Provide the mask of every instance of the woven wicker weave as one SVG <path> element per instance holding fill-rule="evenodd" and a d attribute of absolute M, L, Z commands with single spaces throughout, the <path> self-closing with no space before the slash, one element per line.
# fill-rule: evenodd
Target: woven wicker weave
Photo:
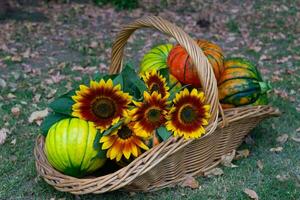
<path fill-rule="evenodd" d="M 222 155 L 229 153 L 240 145 L 243 139 L 259 122 L 265 118 L 278 115 L 279 111 L 269 106 L 253 106 L 228 109 L 223 113 L 218 101 L 217 84 L 210 64 L 202 51 L 192 39 L 181 29 L 167 21 L 159 17 L 146 17 L 124 27 L 118 36 L 112 48 L 112 63 L 110 69 L 110 73 L 116 73 L 120 71 L 122 66 L 122 60 L 124 47 L 131 34 L 137 29 L 147 27 L 154 28 L 164 33 L 173 37 L 185 48 L 192 59 L 197 69 L 201 81 L 202 87 L 206 95 L 207 103 L 211 104 L 211 113 L 212 117 L 209 126 L 206 127 L 207 134 L 199 139 L 193 140 L 185 140 L 182 138 L 171 138 L 165 142 L 161 143 L 150 150 L 144 153 L 127 166 L 113 173 L 104 176 L 84 178 L 80 179 L 64 175 L 53 168 L 48 162 L 44 152 L 44 136 L 38 136 L 34 152 L 38 174 L 43 177 L 46 182 L 60 191 L 69 192 L 74 194 L 103 193 L 120 189 L 130 191 L 151 191 L 175 185 L 185 179 L 186 176 L 198 176 L 219 164 Z M 220 111 L 222 118 L 218 117 Z"/>

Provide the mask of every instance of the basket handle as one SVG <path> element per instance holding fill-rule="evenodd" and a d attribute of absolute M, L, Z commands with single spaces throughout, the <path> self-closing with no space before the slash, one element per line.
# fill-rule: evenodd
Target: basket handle
<path fill-rule="evenodd" d="M 180 28 L 166 20 L 160 17 L 156 16 L 148 16 L 137 20 L 132 23 L 125 26 L 119 33 L 112 47 L 112 52 L 111 63 L 109 71 L 111 74 L 120 72 L 122 69 L 123 56 L 124 52 L 124 48 L 129 38 L 134 31 L 140 28 L 153 28 L 158 30 L 176 39 L 179 44 L 184 47 L 191 58 L 196 67 L 197 72 L 200 79 L 201 85 L 206 96 L 206 103 L 211 104 L 211 118 L 210 122 L 213 126 L 212 129 L 214 130 L 217 126 L 218 117 L 219 111 L 223 113 L 221 106 L 219 106 L 217 82 L 212 68 L 207 58 L 201 49 L 191 37 L 187 34 Z"/>

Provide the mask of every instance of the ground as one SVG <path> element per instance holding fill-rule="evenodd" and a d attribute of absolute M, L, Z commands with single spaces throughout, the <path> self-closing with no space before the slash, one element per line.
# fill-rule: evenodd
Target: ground
<path fill-rule="evenodd" d="M 224 172 L 223 176 L 216 176 L 208 178 L 197 178 L 201 187 L 195 190 L 179 187 L 165 189 L 150 193 L 138 193 L 114 192 L 102 195 L 91 195 L 81 196 L 80 199 L 247 199 L 244 189 L 248 188 L 255 191 L 260 199 L 295 199 L 300 199 L 300 145 L 298 137 L 300 124 L 300 36 L 300 1 L 267 0 L 243 1 L 192 1 L 188 3 L 181 1 L 149 1 L 141 1 L 139 8 L 129 11 L 118 11 L 109 5 L 100 8 L 90 3 L 77 3 L 61 4 L 57 3 L 24 5 L 16 12 L 10 13 L 8 17 L 0 21 L 0 114 L 1 112 L 0 129 L 8 132 L 4 144 L 0 144 L 0 199 L 79 199 L 78 197 L 56 191 L 37 176 L 34 163 L 33 150 L 35 139 L 40 132 L 37 124 L 27 122 L 31 112 L 45 109 L 48 103 L 85 79 L 91 77 L 96 71 L 107 72 L 110 61 L 111 46 L 116 34 L 123 25 L 143 16 L 158 15 L 170 20 L 195 38 L 208 39 L 220 45 L 224 50 L 226 57 L 237 56 L 246 57 L 256 64 L 264 76 L 273 86 L 273 91 L 269 93 L 270 104 L 280 109 L 282 113 L 281 117 L 265 120 L 252 131 L 247 141 L 238 149 L 248 149 L 250 153 L 249 157 L 234 162 L 237 168 L 221 167 Z M 155 31 L 142 30 L 137 32 L 130 39 L 126 48 L 125 60 L 138 65 L 142 55 L 154 45 L 173 40 Z M 288 135 L 287 141 L 276 141 L 277 136 Z M 270 148 L 283 147 L 282 151 L 271 153 Z M 259 169 L 257 162 L 261 163 Z"/>

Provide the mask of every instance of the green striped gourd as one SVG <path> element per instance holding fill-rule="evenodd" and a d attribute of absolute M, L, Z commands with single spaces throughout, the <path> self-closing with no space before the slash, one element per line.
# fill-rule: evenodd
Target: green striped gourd
<path fill-rule="evenodd" d="M 268 103 L 266 92 L 271 89 L 270 85 L 268 83 L 264 82 L 258 70 L 252 63 L 245 59 L 241 58 L 230 58 L 225 60 L 224 65 L 225 69 L 218 82 L 219 99 L 221 104 L 223 108 L 227 108 L 240 106 L 247 105 L 264 105 Z"/>

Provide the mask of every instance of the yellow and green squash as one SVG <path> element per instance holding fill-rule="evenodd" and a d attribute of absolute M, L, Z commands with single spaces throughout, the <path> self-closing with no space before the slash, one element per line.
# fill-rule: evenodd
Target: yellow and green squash
<path fill-rule="evenodd" d="M 140 68 L 140 73 L 144 73 L 144 72 L 153 70 L 157 70 L 157 71 L 164 68 L 167 68 L 167 60 L 169 53 L 171 50 L 173 46 L 172 44 L 161 44 L 163 45 L 159 45 L 153 48 L 145 54 L 142 60 Z"/>
<path fill-rule="evenodd" d="M 224 65 L 224 71 L 221 76 L 218 82 L 218 86 L 219 98 L 221 104 L 223 108 L 228 108 L 246 105 L 264 105 L 268 103 L 267 95 L 265 94 L 272 88 L 268 83 L 264 82 L 257 68 L 252 63 L 245 59 L 241 58 L 230 58 L 225 60 Z"/>
<path fill-rule="evenodd" d="M 50 128 L 46 138 L 45 147 L 45 152 L 48 160 L 51 165 L 59 171 L 67 175 L 77 177 L 81 177 L 85 175 L 93 172 L 103 166 L 106 160 L 107 159 L 101 159 L 96 156 L 98 152 L 93 146 L 97 131 L 93 123 L 94 122 L 90 122 L 76 118 L 67 118 L 69 119 L 64 119 L 56 123 Z"/>

